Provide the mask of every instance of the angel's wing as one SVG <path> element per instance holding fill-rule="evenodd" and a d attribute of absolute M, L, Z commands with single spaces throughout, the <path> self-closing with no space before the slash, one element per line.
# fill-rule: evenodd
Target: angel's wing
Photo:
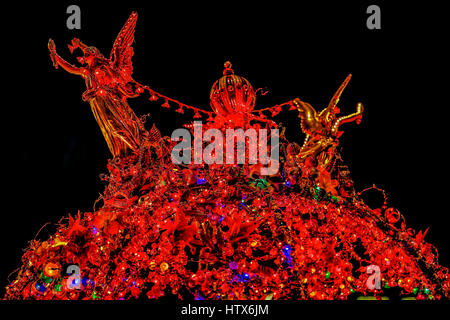
<path fill-rule="evenodd" d="M 132 62 L 131 60 L 134 53 L 132 46 L 131 46 L 134 40 L 134 36 L 135 28 L 138 16 L 136 12 L 132 12 L 130 16 L 125 24 L 122 28 L 115 41 L 110 55 L 111 67 L 115 70 L 119 72 L 126 80 L 131 80 L 131 76 L 133 71 Z"/>
<path fill-rule="evenodd" d="M 349 82 L 352 76 L 352 74 L 349 74 L 341 85 L 333 96 L 329 103 L 328 108 L 331 111 L 335 108 L 339 101 L 341 95 L 344 90 Z"/>

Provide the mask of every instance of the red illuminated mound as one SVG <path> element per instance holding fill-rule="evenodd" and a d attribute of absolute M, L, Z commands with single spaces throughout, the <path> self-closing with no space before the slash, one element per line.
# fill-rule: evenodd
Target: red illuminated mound
<path fill-rule="evenodd" d="M 270 177 L 257 176 L 251 166 L 241 165 L 216 166 L 198 165 L 175 166 L 170 159 L 171 141 L 159 138 L 153 128 L 152 140 L 127 157 L 111 160 L 108 165 L 109 174 L 104 176 L 107 186 L 96 211 L 81 213 L 61 220 L 56 232 L 45 241 L 33 240 L 22 257 L 22 265 L 15 279 L 6 289 L 5 299 L 105 299 L 156 298 L 173 295 L 183 298 L 210 299 L 347 299 L 363 295 L 385 295 L 393 291 L 402 296 L 414 296 L 418 299 L 436 299 L 449 298 L 448 270 L 438 265 L 437 254 L 431 245 L 423 241 L 424 235 L 407 228 L 402 218 L 395 209 L 384 208 L 372 210 L 354 193 L 348 171 L 339 158 L 330 171 L 319 171 L 312 162 L 298 163 L 290 160 L 289 151 L 299 147 L 286 141 L 281 144 L 281 167 L 278 175 Z M 371 264 L 380 271 L 381 289 L 376 280 L 378 273 L 371 275 L 365 271 Z"/>

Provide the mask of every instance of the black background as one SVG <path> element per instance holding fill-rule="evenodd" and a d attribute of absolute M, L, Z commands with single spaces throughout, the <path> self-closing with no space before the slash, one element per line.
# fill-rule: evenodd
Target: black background
<path fill-rule="evenodd" d="M 447 240 L 448 166 L 447 150 L 448 132 L 448 27 L 443 6 L 395 2 L 396 6 L 380 1 L 351 3 L 347 1 L 295 3 L 225 2 L 204 4 L 195 2 L 157 4 L 152 2 L 60 2 L 52 4 L 42 2 L 3 8 L 2 75 L 4 79 L 2 103 L 3 168 L 2 216 L 0 286 L 6 286 L 8 274 L 21 265 L 22 250 L 46 222 L 57 222 L 62 216 L 79 211 L 91 211 L 94 201 L 105 188 L 98 175 L 105 171 L 110 154 L 88 105 L 80 99 L 85 87 L 81 78 L 53 68 L 47 52 L 48 38 L 54 39 L 58 53 L 72 63 L 77 62 L 66 47 L 71 39 L 78 36 L 85 44 L 97 46 L 107 57 L 117 34 L 133 9 L 139 14 L 135 37 L 134 79 L 161 93 L 188 104 L 209 109 L 209 87 L 221 76 L 224 61 L 231 60 L 235 73 L 245 77 L 257 88 L 266 88 L 270 93 L 257 99 L 257 109 L 299 97 L 319 109 L 325 105 L 349 72 L 354 75 L 339 104 L 344 115 L 353 112 L 357 102 L 363 102 L 365 109 L 362 124 L 346 124 L 341 142 L 345 161 L 349 166 L 358 191 L 375 183 L 389 193 L 391 205 L 397 207 L 406 218 L 407 225 L 417 230 L 430 229 L 426 239 L 438 248 L 442 265 L 450 266 L 450 245 Z M 190 118 L 191 114 L 180 115 L 172 110 L 162 110 L 157 103 L 150 103 L 145 96 L 128 101 L 138 115 L 151 113 L 147 126 L 154 122 L 166 136 Z M 287 137 L 300 143 L 303 139 L 296 112 L 289 111 L 276 119 L 287 124 Z M 368 30 L 366 9 L 371 3 L 381 6 L 382 30 Z M 68 30 L 66 9 L 72 3 L 81 7 L 81 30 Z M 48 225 L 39 236 L 45 238 L 55 229 Z"/>

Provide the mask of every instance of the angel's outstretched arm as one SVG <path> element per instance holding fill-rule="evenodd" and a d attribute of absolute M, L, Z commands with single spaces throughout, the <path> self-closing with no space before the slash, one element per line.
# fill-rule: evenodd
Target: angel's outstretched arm
<path fill-rule="evenodd" d="M 359 124 L 361 120 L 364 108 L 362 104 L 363 103 L 358 103 L 356 112 L 349 115 L 340 117 L 334 121 L 331 130 L 332 130 L 332 134 L 336 135 L 338 131 L 340 125 L 350 122 L 355 121 Z"/>
<path fill-rule="evenodd" d="M 60 66 L 65 70 L 70 73 L 78 75 L 83 75 L 83 69 L 85 68 L 79 68 L 72 65 L 59 56 L 56 52 L 55 42 L 51 39 L 49 39 L 48 46 L 50 52 L 50 56 L 52 60 L 54 67 L 57 68 Z"/>

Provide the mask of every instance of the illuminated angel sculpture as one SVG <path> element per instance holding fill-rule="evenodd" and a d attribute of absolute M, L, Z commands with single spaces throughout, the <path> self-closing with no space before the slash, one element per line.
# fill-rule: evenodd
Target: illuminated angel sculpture
<path fill-rule="evenodd" d="M 298 109 L 299 113 L 301 128 L 306 135 L 304 142 L 299 152 L 296 157 L 301 161 L 311 156 L 317 160 L 317 165 L 323 169 L 328 169 L 332 162 L 338 142 L 338 138 L 344 133 L 339 130 L 340 125 L 349 122 L 355 121 L 359 124 L 361 120 L 363 111 L 363 105 L 358 102 L 356 112 L 346 116 L 335 117 L 340 111 L 337 104 L 342 93 L 350 80 L 351 76 L 350 74 L 342 84 L 334 95 L 327 107 L 318 113 L 311 105 L 298 99 L 293 100 L 294 106 Z"/>
<path fill-rule="evenodd" d="M 93 113 L 110 150 L 114 157 L 124 155 L 129 150 L 136 150 L 139 146 L 145 131 L 142 123 L 127 103 L 127 98 L 139 96 L 133 89 L 132 68 L 131 59 L 134 53 L 131 46 L 134 39 L 134 32 L 137 19 L 137 13 L 133 12 L 123 27 L 115 41 L 109 59 L 105 58 L 98 49 L 92 46 L 88 46 L 75 38 L 69 46 L 71 53 L 78 48 L 83 51 L 83 56 L 76 59 L 84 66 L 77 67 L 70 64 L 59 56 L 56 52 L 54 40 L 50 39 L 48 45 L 52 61 L 55 68 L 61 67 L 70 73 L 82 76 L 85 80 L 87 89 L 83 94 L 83 100 L 89 102 Z"/>

